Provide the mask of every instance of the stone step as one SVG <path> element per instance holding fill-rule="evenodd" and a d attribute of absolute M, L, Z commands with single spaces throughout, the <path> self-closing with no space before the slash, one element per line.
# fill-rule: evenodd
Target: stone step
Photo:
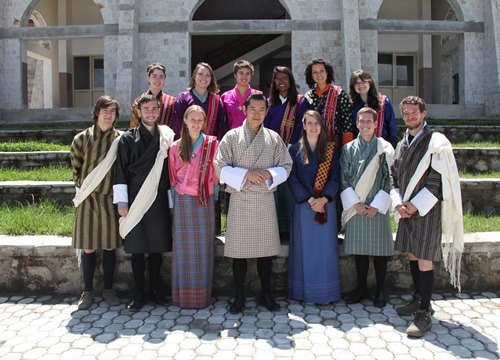
<path fill-rule="evenodd" d="M 37 151 L 33 152 L 0 152 L 0 167 L 10 167 L 18 169 L 27 169 L 50 166 L 70 166 L 70 160 L 69 151 Z M 500 170 L 500 148 L 454 148 L 454 152 L 459 170 L 472 173 L 484 173 L 496 170 Z"/>
<path fill-rule="evenodd" d="M 75 192 L 74 183 L 67 181 L 8 181 L 4 182 L 0 182 L 0 203 L 8 203 L 13 204 L 17 202 L 26 203 L 32 203 L 40 201 L 42 199 L 50 199 L 62 204 L 70 204 Z M 483 214 L 487 216 L 494 214 L 500 215 L 500 178 L 493 178 L 491 179 L 461 179 L 462 202 L 464 211 L 468 211 L 478 214 Z"/>

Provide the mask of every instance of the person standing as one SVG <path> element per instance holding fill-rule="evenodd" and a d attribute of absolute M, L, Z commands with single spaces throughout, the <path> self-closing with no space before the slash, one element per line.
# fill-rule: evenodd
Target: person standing
<path fill-rule="evenodd" d="M 401 101 L 400 108 L 407 129 L 402 140 L 397 145 L 394 162 L 391 173 L 392 181 L 391 200 L 399 222 L 396 236 L 395 249 L 407 253 L 415 291 L 410 302 L 406 305 L 395 309 L 399 315 L 414 315 L 413 323 L 406 329 L 407 336 L 420 337 L 432 328 L 432 309 L 430 304 L 434 281 L 433 263 L 444 259 L 444 266 L 450 274 L 451 283 L 460 290 L 460 262 L 463 249 L 463 218 L 459 176 L 451 145 L 444 135 L 432 131 L 425 121 L 427 113 L 425 101 L 416 96 L 408 96 Z"/>
<path fill-rule="evenodd" d="M 161 288 L 160 274 L 162 259 L 162 252 L 171 251 L 170 211 L 168 201 L 168 191 L 170 187 L 167 156 L 169 147 L 173 141 L 174 133 L 168 126 L 156 124 L 160 113 L 160 102 L 155 96 L 147 94 L 138 101 L 137 111 L 140 116 L 140 126 L 130 129 L 120 139 L 116 164 L 116 173 L 114 189 L 114 203 L 118 203 L 118 211 L 121 217 L 120 222 L 120 234 L 124 240 L 125 253 L 132 254 L 131 259 L 132 270 L 137 291 L 136 295 L 128 307 L 130 311 L 139 311 L 145 303 L 145 254 L 148 254 L 149 286 L 150 297 L 158 304 L 165 304 L 167 300 Z"/>
<path fill-rule="evenodd" d="M 147 80 L 149 85 L 149 89 L 135 99 L 131 106 L 131 116 L 129 128 L 134 128 L 139 126 L 140 116 L 137 112 L 138 102 L 143 95 L 150 94 L 156 97 L 160 102 L 160 115 L 158 119 L 158 125 L 170 125 L 171 116 L 172 116 L 175 97 L 169 95 L 162 90 L 166 80 L 166 69 L 164 65 L 159 63 L 153 63 L 147 66 Z"/>
<path fill-rule="evenodd" d="M 219 89 L 217 83 L 213 70 L 209 64 L 202 62 L 197 64 L 192 74 L 190 83 L 186 91 L 180 93 L 176 98 L 174 106 L 174 113 L 171 122 L 171 127 L 175 134 L 175 139 L 180 138 L 184 114 L 187 108 L 192 105 L 200 105 L 206 113 L 207 119 L 205 134 L 215 136 L 220 140 L 227 131 L 227 124 L 224 106 L 218 93 Z"/>
<path fill-rule="evenodd" d="M 116 157 L 118 140 L 120 135 L 114 126 L 120 113 L 120 105 L 112 96 L 104 95 L 97 100 L 92 113 L 94 124 L 85 130 L 76 135 L 71 145 L 70 154 L 74 182 L 76 189 L 76 195 L 73 200 L 76 210 L 72 241 L 72 246 L 82 252 L 79 258 L 83 266 L 84 291 L 78 302 L 78 310 L 85 310 L 91 307 L 94 298 L 93 284 L 96 265 L 96 250 L 102 250 L 102 259 L 104 279 L 104 289 L 102 295 L 105 301 L 111 306 L 119 305 L 120 301 L 112 287 L 114 279 L 115 263 L 115 249 L 121 246 L 121 240 L 118 230 L 118 213 L 112 197 L 112 188 L 114 176 L 114 165 Z"/>
<path fill-rule="evenodd" d="M 172 269 L 172 304 L 184 308 L 205 308 L 210 304 L 215 250 L 214 195 L 218 190 L 218 179 L 216 175 L 213 161 L 217 150 L 218 144 L 216 137 L 203 134 L 202 130 L 206 124 L 206 118 L 204 110 L 199 105 L 192 105 L 185 112 L 180 139 L 174 142 L 170 148 L 169 167 L 171 185 L 174 189 Z"/>
<path fill-rule="evenodd" d="M 246 99 L 253 93 L 262 93 L 262 91 L 251 88 L 250 83 L 252 77 L 254 73 L 254 67 L 248 60 L 237 60 L 233 66 L 233 75 L 236 81 L 236 86 L 232 89 L 227 91 L 221 95 L 221 100 L 223 103 L 225 108 L 227 119 L 227 126 L 228 130 L 241 126 L 245 118 L 245 114 L 243 110 Z"/>
<path fill-rule="evenodd" d="M 349 96 L 351 104 L 354 136 L 357 136 L 359 132 L 356 126 L 356 115 L 360 109 L 367 106 L 375 110 L 377 114 L 375 134 L 377 137 L 381 137 L 392 144 L 394 148 L 397 143 L 398 132 L 396 123 L 395 114 L 391 103 L 388 97 L 378 92 L 377 87 L 371 74 L 366 70 L 359 69 L 354 71 L 350 78 L 350 92 Z"/>
<path fill-rule="evenodd" d="M 327 133 L 321 116 L 317 111 L 308 110 L 303 117 L 303 131 L 302 138 L 288 150 L 293 160 L 293 168 L 288 180 L 288 184 L 295 200 L 292 212 L 292 222 L 289 252 L 288 290 L 290 298 L 311 303 L 326 304 L 340 299 L 340 273 L 337 234 L 337 221 L 335 200 L 339 185 L 339 154 L 334 143 L 327 140 Z"/>
<path fill-rule="evenodd" d="M 261 284 L 261 292 L 258 304 L 273 312 L 281 306 L 271 297 L 271 277 L 272 257 L 280 253 L 280 241 L 273 192 L 279 184 L 284 182 L 288 176 L 292 163 L 285 145 L 278 134 L 262 125 L 267 112 L 268 105 L 264 94 L 252 94 L 247 98 L 244 109 L 246 118 L 242 126 L 229 131 L 220 142 L 215 161 L 217 175 L 226 185 L 226 191 L 232 194 L 227 219 L 227 231 L 225 241 L 224 255 L 233 259 L 233 273 L 235 296 L 229 309 L 231 313 L 241 313 L 245 306 L 244 283 L 246 275 L 248 258 L 257 258 L 257 268 Z"/>
<path fill-rule="evenodd" d="M 287 146 L 295 144 L 299 140 L 302 130 L 302 120 L 297 118 L 298 107 L 301 97 L 298 93 L 296 83 L 293 74 L 289 68 L 284 66 L 276 66 L 273 70 L 273 75 L 268 99 L 269 109 L 264 122 L 264 126 L 278 133 Z M 278 220 L 280 235 L 283 240 L 289 238 L 291 212 L 293 204 L 293 197 L 287 184 L 285 183 L 279 185 L 275 194 L 275 198 Z"/>
<path fill-rule="evenodd" d="M 322 59 L 313 59 L 307 66 L 304 73 L 306 82 L 310 89 L 303 97 L 300 104 L 298 117 L 302 118 L 303 114 L 308 110 L 316 110 L 321 114 L 326 127 L 328 140 L 340 145 L 345 144 L 353 139 L 353 135 L 352 114 L 350 109 L 349 98 L 345 91 L 339 86 L 333 84 L 334 78 L 334 73 L 332 65 Z"/>
<path fill-rule="evenodd" d="M 358 138 L 343 146 L 341 154 L 341 192 L 340 196 L 343 204 L 342 223 L 345 229 L 344 252 L 355 256 L 357 279 L 357 288 L 346 298 L 346 303 L 350 304 L 357 303 L 363 299 L 368 298 L 367 279 L 369 264 L 369 256 L 373 256 L 376 280 L 376 289 L 374 301 L 374 306 L 383 308 L 386 304 L 384 289 L 387 267 L 388 257 L 393 255 L 393 240 L 389 208 L 391 204 L 390 194 L 390 169 L 394 155 L 394 150 L 391 144 L 383 139 L 375 136 L 377 112 L 369 107 L 363 107 L 358 111 L 356 125 L 359 131 Z"/>

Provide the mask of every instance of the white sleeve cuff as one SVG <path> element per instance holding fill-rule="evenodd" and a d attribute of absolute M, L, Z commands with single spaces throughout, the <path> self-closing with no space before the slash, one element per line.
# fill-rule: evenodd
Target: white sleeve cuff
<path fill-rule="evenodd" d="M 276 187 L 287 180 L 288 174 L 286 170 L 282 167 L 275 167 L 271 168 L 265 169 L 270 172 L 272 178 L 266 180 L 266 184 L 269 190 L 270 190 Z"/>
<path fill-rule="evenodd" d="M 345 190 L 341 192 L 340 196 L 343 208 L 346 210 L 350 209 L 352 207 L 359 202 L 360 202 L 360 200 L 354 189 L 350 187 L 345 189 Z"/>
<path fill-rule="evenodd" d="M 120 202 L 128 203 L 128 188 L 126 184 L 115 184 L 117 185 L 113 185 L 113 203 L 116 204 Z"/>
<path fill-rule="evenodd" d="M 438 201 L 438 200 L 428 189 L 424 187 L 417 193 L 413 199 L 411 199 L 411 203 L 418 209 L 420 216 L 425 216 L 432 208 Z"/>
<path fill-rule="evenodd" d="M 391 199 L 390 195 L 386 192 L 382 190 L 380 190 L 376 195 L 372 201 L 370 205 L 371 206 L 377 208 L 379 213 L 386 214 L 391 204 Z"/>
<path fill-rule="evenodd" d="M 395 210 L 396 206 L 402 204 L 402 200 L 400 195 L 400 191 L 399 188 L 395 188 L 390 191 L 390 196 L 392 204 L 392 209 Z"/>
<path fill-rule="evenodd" d="M 220 180 L 226 184 L 230 186 L 239 192 L 243 187 L 246 181 L 245 176 L 248 170 L 243 168 L 227 166 L 225 166 L 221 169 L 220 176 Z"/>
<path fill-rule="evenodd" d="M 169 207 L 170 209 L 174 208 L 174 201 L 172 193 L 174 193 L 170 190 L 168 190 L 168 199 Z"/>

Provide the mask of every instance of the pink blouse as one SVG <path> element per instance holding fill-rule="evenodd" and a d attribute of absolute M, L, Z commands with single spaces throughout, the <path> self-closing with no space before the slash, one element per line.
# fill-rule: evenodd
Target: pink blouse
<path fill-rule="evenodd" d="M 226 111 L 227 119 L 228 130 L 241 126 L 246 117 L 243 109 L 246 99 L 253 93 L 261 93 L 261 91 L 254 89 L 249 86 L 244 95 L 242 97 L 236 85 L 234 88 L 222 94 L 221 97 L 224 107 Z"/>

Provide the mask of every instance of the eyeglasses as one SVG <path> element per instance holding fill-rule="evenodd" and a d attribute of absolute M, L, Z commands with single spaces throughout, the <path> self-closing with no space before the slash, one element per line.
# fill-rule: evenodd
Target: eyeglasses
<path fill-rule="evenodd" d="M 282 83 L 287 82 L 289 81 L 288 77 L 284 77 L 280 78 L 277 77 L 273 80 L 276 82 L 278 82 Z"/>
<path fill-rule="evenodd" d="M 362 81 L 358 81 L 354 84 L 355 88 L 357 86 L 363 85 L 370 82 L 368 81 L 364 81 L 360 80 Z"/>

